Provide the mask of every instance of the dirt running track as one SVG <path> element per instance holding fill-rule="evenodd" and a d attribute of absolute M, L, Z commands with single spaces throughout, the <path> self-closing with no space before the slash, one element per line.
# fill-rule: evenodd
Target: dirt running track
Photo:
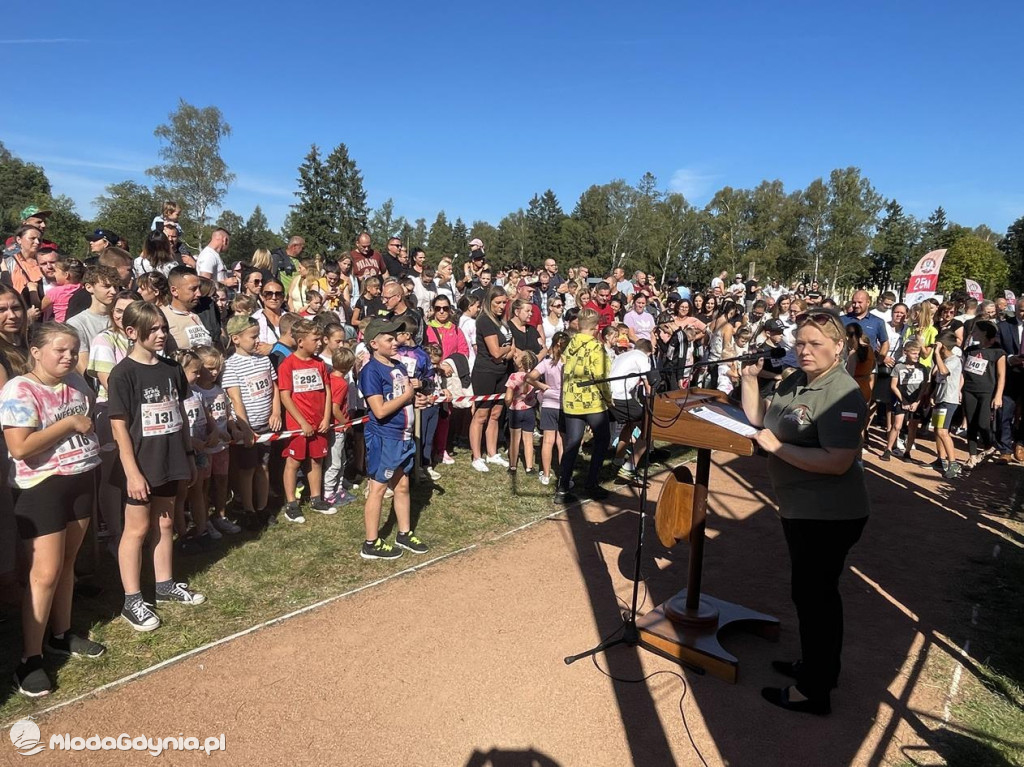
<path fill-rule="evenodd" d="M 700 764 L 680 717 L 681 681 L 667 672 L 638 685 L 613 681 L 587 660 L 565 667 L 562 656 L 586 649 L 619 625 L 619 607 L 629 599 L 636 517 L 632 495 L 623 493 L 602 506 L 594 504 L 222 646 L 41 718 L 43 741 L 52 733 L 226 736 L 225 754 L 167 753 L 166 764 L 297 765 L 598 766 Z M 971 606 L 960 602 L 958 587 L 968 569 L 992 556 L 994 545 L 1021 546 L 1022 537 L 992 512 L 1007 508 L 1023 470 L 985 465 L 954 490 L 928 469 L 868 458 L 873 515 L 843 581 L 847 621 L 843 676 L 828 719 L 788 714 L 760 701 L 760 686 L 785 683 L 769 669 L 770 659 L 797 657 L 796 619 L 788 597 L 787 558 L 761 459 L 722 458 L 712 471 L 713 511 L 705 560 L 704 592 L 779 616 L 783 624 L 779 645 L 737 632 L 725 643 L 741 660 L 741 681 L 735 686 L 687 672 L 683 708 L 695 742 L 710 765 L 880 765 L 913 758 L 920 764 L 941 764 L 939 731 L 955 652 L 969 630 Z M 647 538 L 645 612 L 684 586 L 687 551 L 660 547 L 651 524 Z M 149 755 L 117 752 L 14 754 L 4 733 L 0 763 L 118 765 L 153 762 Z M 619 648 L 600 659 L 601 666 L 623 680 L 679 668 L 642 650 Z"/>

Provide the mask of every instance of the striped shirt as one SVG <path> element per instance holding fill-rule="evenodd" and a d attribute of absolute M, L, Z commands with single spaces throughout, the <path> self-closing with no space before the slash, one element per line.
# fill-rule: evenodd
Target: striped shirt
<path fill-rule="evenodd" d="M 250 427 L 255 431 L 265 430 L 268 426 L 273 404 L 273 397 L 277 375 L 269 358 L 264 356 L 244 355 L 236 353 L 226 360 L 222 379 L 223 389 L 238 388 Z"/>

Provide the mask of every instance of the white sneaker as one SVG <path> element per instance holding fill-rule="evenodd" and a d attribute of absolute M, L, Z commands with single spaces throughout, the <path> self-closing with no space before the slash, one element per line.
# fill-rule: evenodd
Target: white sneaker
<path fill-rule="evenodd" d="M 499 454 L 498 453 L 487 457 L 486 460 L 487 463 L 499 465 L 507 468 L 510 465 L 508 461 Z"/>
<path fill-rule="evenodd" d="M 224 537 L 214 524 L 211 523 L 207 525 L 206 533 L 207 532 L 212 540 L 220 540 Z"/>
<path fill-rule="evenodd" d="M 441 474 L 435 470 L 431 467 L 427 467 L 426 471 L 429 476 L 433 481 L 437 481 L 441 479 Z"/>
<path fill-rule="evenodd" d="M 539 479 L 542 485 L 548 486 L 550 482 L 549 476 L 542 472 L 539 475 Z"/>
<path fill-rule="evenodd" d="M 447 465 L 451 465 L 455 463 L 455 459 L 446 451 L 445 451 L 442 458 L 442 462 Z"/>
<path fill-rule="evenodd" d="M 472 461 L 470 466 L 474 469 L 479 472 L 489 472 L 489 468 L 486 462 L 483 458 L 479 458 Z"/>
<path fill-rule="evenodd" d="M 902 437 L 898 437 L 895 446 L 896 450 L 902 453 L 905 449 L 905 441 Z"/>
<path fill-rule="evenodd" d="M 385 499 L 389 499 L 394 497 L 394 492 L 392 488 L 388 487 L 385 491 L 384 497 Z"/>

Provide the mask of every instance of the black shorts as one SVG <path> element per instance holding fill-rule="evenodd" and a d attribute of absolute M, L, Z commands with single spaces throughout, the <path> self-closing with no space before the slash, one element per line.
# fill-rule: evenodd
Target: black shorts
<path fill-rule="evenodd" d="M 873 400 L 887 405 L 894 405 L 895 399 L 892 393 L 891 385 L 892 377 L 887 373 L 877 372 L 872 397 Z"/>
<path fill-rule="evenodd" d="M 923 416 L 924 410 L 920 407 L 916 410 L 912 412 L 906 410 L 902 404 L 894 398 L 892 404 L 892 411 L 893 415 L 903 415 L 923 423 Z"/>
<path fill-rule="evenodd" d="M 478 365 L 475 365 L 472 374 L 472 386 L 474 395 L 480 395 L 505 394 L 506 384 L 510 374 L 507 368 L 501 372 L 481 369 Z M 477 408 L 487 409 L 505 404 L 500 400 L 474 402 Z"/>
<path fill-rule="evenodd" d="M 14 514 L 19 536 L 24 541 L 63 531 L 70 522 L 91 518 L 95 497 L 95 490 L 98 467 L 83 473 L 69 476 L 53 475 L 31 488 L 15 491 Z"/>
<path fill-rule="evenodd" d="M 176 498 L 180 484 L 184 480 L 173 480 L 150 489 L 149 499 L 156 498 Z M 149 505 L 150 500 L 139 500 L 129 497 L 126 498 L 126 505 L 137 506 L 142 506 Z"/>
<path fill-rule="evenodd" d="M 230 471 L 242 471 L 253 470 L 262 465 L 267 465 L 271 450 L 269 443 L 262 443 L 249 446 L 234 444 L 230 445 Z"/>
<path fill-rule="evenodd" d="M 534 408 L 523 410 L 508 410 L 508 417 L 509 427 L 512 429 L 520 429 L 532 432 L 536 426 L 536 413 Z"/>
<path fill-rule="evenodd" d="M 611 411 L 612 419 L 617 423 L 623 424 L 631 422 L 638 422 L 643 419 L 644 409 L 641 403 L 634 398 L 627 400 L 614 399 Z"/>
<path fill-rule="evenodd" d="M 556 408 L 542 407 L 540 417 L 540 428 L 542 432 L 547 431 L 559 431 L 559 417 L 560 409 Z"/>

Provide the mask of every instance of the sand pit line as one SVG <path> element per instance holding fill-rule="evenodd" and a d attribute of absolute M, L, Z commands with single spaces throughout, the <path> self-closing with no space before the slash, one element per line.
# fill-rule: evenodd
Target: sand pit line
<path fill-rule="evenodd" d="M 75 697 L 31 714 L 32 718 L 39 718 L 68 706 L 148 675 L 216 647 L 257 632 L 328 605 L 339 600 L 353 596 L 361 592 L 413 573 L 442 561 L 478 548 L 481 544 L 475 543 L 447 553 L 337 595 L 332 596 L 288 613 L 268 620 L 167 659 L 153 666 L 143 669 L 90 690 Z M 482 543 L 493 543 L 513 533 L 520 532 L 565 512 L 562 508 L 551 513 L 528 522 L 514 529 L 500 534 Z M 0 726 L 7 728 L 18 720 L 12 720 Z"/>
<path fill-rule="evenodd" d="M 951 715 L 951 704 L 957 693 L 959 688 L 963 671 L 963 664 L 957 659 L 950 686 L 943 708 L 943 722 L 948 725 Z M 958 651 L 962 657 L 967 657 L 970 650 L 970 639 L 966 639 L 963 648 Z"/>

